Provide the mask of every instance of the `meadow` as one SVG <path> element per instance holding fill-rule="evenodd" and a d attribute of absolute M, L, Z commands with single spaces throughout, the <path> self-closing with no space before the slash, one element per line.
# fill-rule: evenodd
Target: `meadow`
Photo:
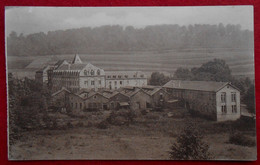
<path fill-rule="evenodd" d="M 93 119 L 93 113 L 87 112 L 89 117 L 81 118 L 74 118 L 71 127 L 67 128 L 66 127 L 53 129 L 48 129 L 29 131 L 24 132 L 20 135 L 20 139 L 10 146 L 9 151 L 9 158 L 13 160 L 55 160 L 64 159 L 68 160 L 73 159 L 122 159 L 127 160 L 136 159 L 169 160 L 169 155 L 170 147 L 176 140 L 187 123 L 194 123 L 204 136 L 202 141 L 209 145 L 209 151 L 213 159 L 222 160 L 252 160 L 256 159 L 256 146 L 247 146 L 232 144 L 229 142 L 229 138 L 232 133 L 231 130 L 238 132 L 242 132 L 244 136 L 254 141 L 256 137 L 254 127 L 250 127 L 241 120 L 234 122 L 230 122 L 218 123 L 214 121 L 206 120 L 202 118 L 190 116 L 185 109 L 179 109 L 174 111 L 168 110 L 161 112 L 151 112 L 137 116 L 132 123 L 128 125 L 116 125 L 108 124 L 103 128 L 98 127 L 98 123 L 105 119 L 101 114 L 109 112 L 101 112 Z M 64 119 L 72 119 L 66 115 L 52 114 L 59 116 L 59 120 Z M 173 115 L 171 116 L 167 115 L 170 111 Z"/>
<path fill-rule="evenodd" d="M 153 72 L 157 71 L 165 73 L 167 75 L 173 75 L 175 70 L 179 67 L 183 67 L 188 68 L 198 67 L 202 64 L 214 59 L 215 58 L 224 59 L 231 69 L 234 76 L 248 76 L 254 80 L 254 56 L 253 51 L 249 50 L 233 49 L 215 49 L 211 50 L 205 49 L 199 49 L 197 50 L 167 50 L 161 51 L 123 52 L 104 52 L 83 54 L 79 54 L 81 58 L 84 62 L 89 62 L 97 66 L 106 70 L 138 70 L 146 72 L 149 76 Z M 63 59 L 70 61 L 73 59 L 74 54 L 69 54 L 65 55 L 56 55 L 34 56 L 16 57 L 18 56 L 8 56 L 7 60 L 8 68 L 8 72 L 12 72 L 19 77 L 23 77 L 25 75 L 29 77 L 34 77 L 35 71 L 40 69 L 49 64 L 53 64 L 57 61 Z"/>

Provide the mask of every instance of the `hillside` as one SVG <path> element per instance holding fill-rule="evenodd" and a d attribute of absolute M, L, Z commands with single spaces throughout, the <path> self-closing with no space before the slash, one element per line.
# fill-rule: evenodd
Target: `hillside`
<path fill-rule="evenodd" d="M 253 52 L 248 50 L 236 50 L 220 49 L 216 49 L 209 51 L 206 49 L 190 51 L 192 50 L 180 51 L 176 50 L 160 51 L 150 51 L 128 52 L 108 52 L 101 54 L 79 54 L 81 58 L 84 62 L 89 62 L 102 68 L 106 70 L 140 70 L 146 72 L 148 75 L 152 72 L 156 71 L 163 72 L 169 75 L 173 74 L 175 70 L 179 67 L 186 67 L 188 68 L 197 67 L 204 63 L 216 58 L 224 59 L 230 67 L 233 75 L 240 76 L 248 76 L 253 79 L 254 75 L 254 59 Z M 65 59 L 71 61 L 74 55 L 72 54 L 68 54 L 66 55 L 54 55 L 36 56 L 20 57 L 8 56 L 8 67 L 9 71 L 22 72 L 23 75 L 25 71 L 26 72 L 32 72 L 30 77 L 34 77 L 34 72 L 48 64 L 52 64 L 61 59 Z"/>

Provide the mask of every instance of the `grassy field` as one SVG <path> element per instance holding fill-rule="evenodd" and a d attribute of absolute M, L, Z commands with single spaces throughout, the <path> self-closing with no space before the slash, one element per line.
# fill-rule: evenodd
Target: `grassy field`
<path fill-rule="evenodd" d="M 28 131 L 21 134 L 21 139 L 12 145 L 10 147 L 9 158 L 13 160 L 29 160 L 64 159 L 146 159 L 159 160 L 164 159 L 169 159 L 169 155 L 170 147 L 185 126 L 188 121 L 194 123 L 200 128 L 204 135 L 203 142 L 209 144 L 209 152 L 215 157 L 212 159 L 225 160 L 242 160 L 240 159 L 253 160 L 256 158 L 256 147 L 252 147 L 230 144 L 229 142 L 230 130 L 236 128 L 232 122 L 224 123 L 219 123 L 199 118 L 194 118 L 187 114 L 181 117 L 179 116 L 168 117 L 166 112 L 149 112 L 148 114 L 137 117 L 132 124 L 128 126 L 124 125 L 120 126 L 108 125 L 108 128 L 104 129 L 99 129 L 94 125 L 96 124 L 76 126 L 73 128 L 66 129 L 48 130 Z M 255 134 L 254 130 L 248 128 L 240 131 L 245 135 L 252 139 L 255 139 Z M 77 121 L 83 120 L 92 122 L 97 120 L 89 118 L 85 119 L 77 119 Z"/>
<path fill-rule="evenodd" d="M 254 77 L 254 56 L 252 51 L 246 50 L 228 50 L 218 49 L 210 51 L 206 49 L 199 50 L 190 50 L 182 51 L 178 50 L 160 51 L 132 52 L 107 52 L 103 53 L 79 54 L 83 61 L 91 63 L 106 70 L 139 70 L 148 73 L 148 75 L 155 71 L 159 71 L 169 75 L 173 74 L 175 70 L 179 67 L 188 67 L 186 68 L 199 67 L 203 63 L 207 62 L 215 58 L 224 59 L 229 65 L 234 75 L 246 75 L 252 78 Z M 31 72 L 31 69 L 35 71 L 43 67 L 48 64 L 52 64 L 61 59 L 65 59 L 71 61 L 74 55 L 47 55 L 45 56 L 37 56 L 19 57 L 11 56 L 7 58 L 8 62 L 8 66 L 9 72 L 14 72 L 19 76 L 25 72 L 29 72 L 30 77 L 34 77 L 34 72 Z"/>

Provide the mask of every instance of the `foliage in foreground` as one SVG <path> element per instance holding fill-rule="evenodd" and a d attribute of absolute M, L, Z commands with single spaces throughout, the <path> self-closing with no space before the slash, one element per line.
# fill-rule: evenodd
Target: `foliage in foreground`
<path fill-rule="evenodd" d="M 178 160 L 205 160 L 212 159 L 212 157 L 208 150 L 209 148 L 208 144 L 207 144 L 202 141 L 203 137 L 202 133 L 193 125 L 192 124 L 188 124 L 184 129 L 182 133 L 181 133 L 179 137 L 177 137 L 177 141 L 173 143 L 172 147 L 171 145 L 170 157 L 171 159 Z"/>
<path fill-rule="evenodd" d="M 239 132 L 235 132 L 237 133 L 232 133 L 229 138 L 229 143 L 238 145 L 252 147 L 256 145 L 255 140 L 251 139 L 250 137 L 246 136 L 243 134 Z"/>

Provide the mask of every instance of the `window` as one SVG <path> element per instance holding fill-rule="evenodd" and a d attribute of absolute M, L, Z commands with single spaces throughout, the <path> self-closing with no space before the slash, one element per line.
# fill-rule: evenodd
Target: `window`
<path fill-rule="evenodd" d="M 114 81 L 114 84 L 117 85 L 117 81 Z"/>
<path fill-rule="evenodd" d="M 116 75 L 113 75 L 113 78 L 116 78 Z"/>
<path fill-rule="evenodd" d="M 75 108 L 77 108 L 77 103 L 75 103 Z"/>
<path fill-rule="evenodd" d="M 236 105 L 232 105 L 232 113 L 237 113 L 237 106 Z"/>
<path fill-rule="evenodd" d="M 101 80 L 99 80 L 99 84 L 101 85 Z"/>
<path fill-rule="evenodd" d="M 95 81 L 91 81 L 91 85 L 95 85 Z"/>
<path fill-rule="evenodd" d="M 233 92 L 231 94 L 231 100 L 232 102 L 236 102 L 236 94 L 237 93 Z"/>
<path fill-rule="evenodd" d="M 111 78 L 111 76 L 107 76 L 107 78 Z"/>
<path fill-rule="evenodd" d="M 91 75 L 94 75 L 94 70 L 91 70 Z"/>
<path fill-rule="evenodd" d="M 145 76 L 143 74 L 139 76 L 142 78 Z"/>
<path fill-rule="evenodd" d="M 128 75 L 125 75 L 125 78 L 128 78 Z"/>
<path fill-rule="evenodd" d="M 122 85 L 122 81 L 120 81 L 120 85 Z"/>
<path fill-rule="evenodd" d="M 84 84 L 87 86 L 88 85 L 88 81 L 84 81 Z"/>
<path fill-rule="evenodd" d="M 224 103 L 226 102 L 226 93 L 224 92 L 222 93 L 221 94 L 221 102 Z"/>
<path fill-rule="evenodd" d="M 90 73 L 86 70 L 84 70 L 84 74 L 87 75 Z"/>
<path fill-rule="evenodd" d="M 97 70 L 97 75 L 100 75 L 100 70 Z"/>
<path fill-rule="evenodd" d="M 96 95 L 92 98 L 96 99 L 98 97 Z"/>
<path fill-rule="evenodd" d="M 122 78 L 121 74 L 120 76 L 119 74 L 118 78 Z"/>
<path fill-rule="evenodd" d="M 82 103 L 80 103 L 80 109 L 82 109 Z"/>
<path fill-rule="evenodd" d="M 163 99 L 163 93 L 160 93 L 160 99 Z"/>
<path fill-rule="evenodd" d="M 224 106 L 221 106 L 221 109 L 222 113 L 227 113 L 227 110 L 226 105 L 222 105 Z"/>

